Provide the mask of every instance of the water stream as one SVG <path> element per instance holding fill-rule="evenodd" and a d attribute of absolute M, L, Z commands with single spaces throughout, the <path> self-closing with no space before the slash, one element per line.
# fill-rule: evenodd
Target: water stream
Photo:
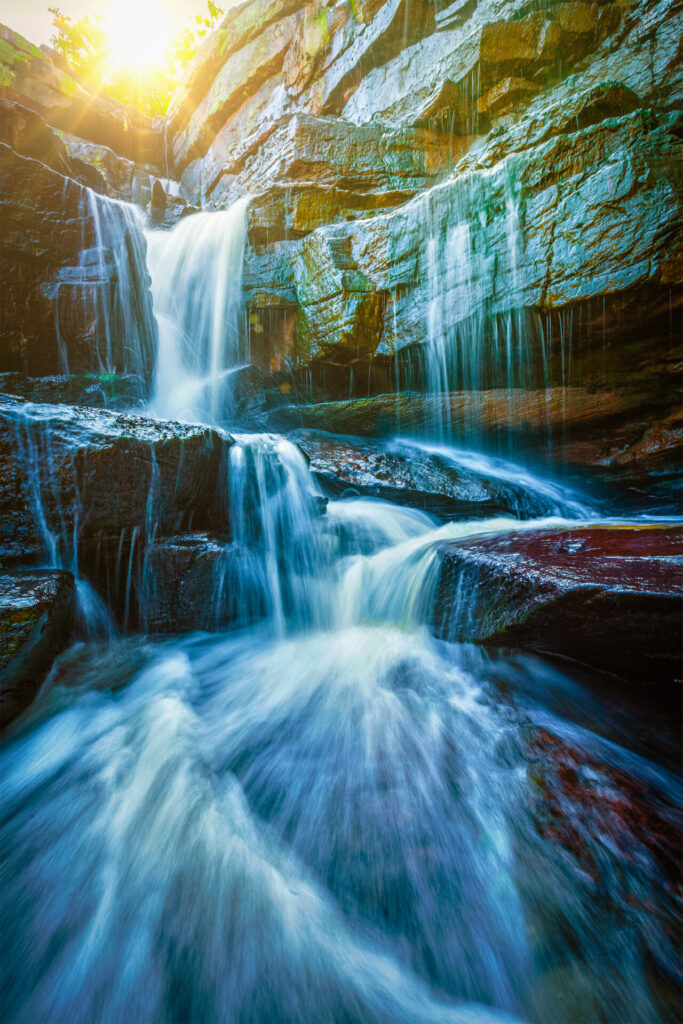
<path fill-rule="evenodd" d="M 280 436 L 236 434 L 226 467 L 233 529 L 217 591 L 235 610 L 233 629 L 153 641 L 140 634 L 76 644 L 60 658 L 37 700 L 3 745 L 1 778 L 3 1021 L 119 1024 L 157 1022 L 449 1022 L 455 1024 L 522 1019 L 540 1022 L 651 1022 L 675 1018 L 675 827 L 678 786 L 668 770 L 651 761 L 635 720 L 588 701 L 579 679 L 534 657 L 436 641 L 430 632 L 439 542 L 480 534 L 571 523 L 593 514 L 582 499 L 508 463 L 438 445 L 441 456 L 515 484 L 528 493 L 528 510 L 490 520 L 438 522 L 424 512 L 365 497 L 325 501 L 298 447 Z M 224 213 L 196 215 L 149 240 L 149 262 L 160 338 L 153 411 L 213 423 L 229 418 L 229 372 L 249 359 L 241 329 L 241 264 L 245 233 L 245 206 Z"/>

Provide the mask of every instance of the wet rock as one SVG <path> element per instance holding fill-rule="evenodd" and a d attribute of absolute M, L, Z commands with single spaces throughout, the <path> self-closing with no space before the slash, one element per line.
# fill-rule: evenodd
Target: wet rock
<path fill-rule="evenodd" d="M 50 56 L 6 26 L 0 26 L 0 95 L 4 98 L 17 101 L 34 110 L 52 127 L 66 131 L 103 146 L 109 146 L 122 156 L 139 163 L 160 166 L 162 162 L 162 137 L 149 118 L 137 110 L 114 100 L 88 92 L 80 78 L 66 65 L 59 66 Z"/>
<path fill-rule="evenodd" d="M 683 531 L 682 527 L 593 526 L 557 531 L 514 533 L 443 545 L 441 552 L 441 572 L 434 618 L 436 634 L 452 640 L 471 640 L 497 647 L 521 647 L 568 658 L 636 683 L 669 687 L 681 673 L 681 613 L 683 609 Z"/>
<path fill-rule="evenodd" d="M 295 13 L 301 6 L 300 0 L 254 0 L 250 3 L 244 3 L 231 7 L 218 28 L 205 38 L 172 99 L 167 116 L 169 124 L 174 132 L 178 132 L 184 128 L 198 104 L 209 90 L 215 77 L 228 58 L 259 35 L 273 22 Z"/>
<path fill-rule="evenodd" d="M 321 431 L 300 429 L 289 434 L 289 438 L 302 450 L 309 460 L 310 468 L 325 491 L 332 496 L 366 495 L 425 510 L 444 519 L 463 518 L 483 518 L 506 513 L 522 516 L 537 515 L 554 510 L 553 505 L 510 481 L 494 478 L 463 465 L 457 466 L 446 457 L 397 440 L 385 442 L 367 440 L 360 437 L 342 436 Z"/>
<path fill-rule="evenodd" d="M 21 398 L 26 401 L 53 404 L 75 405 L 124 411 L 143 404 L 148 396 L 148 384 L 135 375 L 91 374 L 34 378 L 18 373 L 0 374 L 0 393 Z"/>
<path fill-rule="evenodd" d="M 388 130 L 379 125 L 352 126 L 337 117 L 319 117 L 300 113 L 281 120 L 252 156 L 238 160 L 224 169 L 237 175 L 231 186 L 231 195 L 252 193 L 274 186 L 304 184 L 362 193 L 403 190 L 406 198 L 413 192 L 432 182 L 452 164 L 459 148 L 447 133 L 426 129 Z"/>
<path fill-rule="evenodd" d="M 224 473 L 230 437 L 204 427 L 185 425 L 107 411 L 66 406 L 30 405 L 5 397 L 0 400 L 0 557 L 17 559 L 47 551 L 54 561 L 55 552 L 69 565 L 80 547 L 104 536 L 119 538 L 123 531 L 135 532 L 141 542 L 156 531 L 170 533 L 192 522 L 199 527 L 228 528 Z"/>
<path fill-rule="evenodd" d="M 280 185 L 274 186 L 252 199 L 249 206 L 248 219 L 249 241 L 255 249 L 281 241 L 301 238 L 326 224 L 342 221 L 350 221 L 383 209 L 395 208 L 403 203 L 414 194 L 414 189 L 371 192 L 357 192 L 326 185 L 297 184 L 291 185 Z"/>
<path fill-rule="evenodd" d="M 292 362 L 310 366 L 317 360 L 348 364 L 362 356 L 394 360 L 397 352 L 424 345 L 434 331 L 442 331 L 444 350 L 453 354 L 452 388 L 517 386 L 533 388 L 562 381 L 563 338 L 571 324 L 571 356 L 604 353 L 603 365 L 620 368 L 641 338 L 650 338 L 661 353 L 672 347 L 671 318 L 679 322 L 683 291 L 673 282 L 672 269 L 678 266 L 682 217 L 678 181 L 683 153 L 674 117 L 659 119 L 635 113 L 558 135 L 499 162 L 452 178 L 396 210 L 349 223 L 319 227 L 299 243 L 248 256 L 245 278 L 248 302 L 254 291 L 280 297 L 293 295 L 299 308 L 289 356 Z M 282 352 L 287 342 L 273 336 L 270 348 Z M 509 337 L 518 355 L 508 362 Z M 434 306 L 445 311 L 433 327 Z"/>
<path fill-rule="evenodd" d="M 151 225 L 155 228 L 162 228 L 167 230 L 174 226 L 182 217 L 190 215 L 197 211 L 194 207 L 181 197 L 167 194 L 160 181 L 156 180 L 153 185 L 149 207 L 149 218 Z"/>
<path fill-rule="evenodd" d="M 539 92 L 540 87 L 524 78 L 508 76 L 491 88 L 485 95 L 480 97 L 477 103 L 478 113 L 488 117 L 508 112 L 518 103 L 527 101 Z"/>
<path fill-rule="evenodd" d="M 36 112 L 15 101 L 0 98 L 0 141 L 10 147 L 19 155 L 40 160 L 53 170 L 68 176 L 72 170 L 67 149 L 57 132 L 50 128 Z"/>
<path fill-rule="evenodd" d="M 225 539 L 208 534 L 195 532 L 163 539 L 151 544 L 146 556 L 144 574 L 138 595 L 139 612 L 146 631 L 154 633 L 172 633 L 225 628 L 229 624 L 231 608 L 223 582 L 226 573 L 229 550 Z"/>
<path fill-rule="evenodd" d="M 174 166 L 181 173 L 190 161 L 202 155 L 231 115 L 271 77 L 281 67 L 286 52 L 293 39 L 297 26 L 297 15 L 290 16 L 267 26 L 262 33 L 238 51 L 229 56 L 214 79 L 208 92 L 193 112 L 186 126 L 173 138 L 172 151 Z"/>
<path fill-rule="evenodd" d="M 79 179 L 79 167 L 89 168 L 91 175 L 94 171 L 104 183 L 104 193 L 112 197 L 144 207 L 150 200 L 153 179 L 146 168 L 116 153 L 108 145 L 99 145 L 79 138 L 67 132 L 62 132 L 61 136 L 71 162 L 71 176 Z M 93 188 L 92 182 L 88 180 L 83 182 Z"/>
<path fill-rule="evenodd" d="M 546 18 L 540 14 L 533 14 L 520 20 L 511 22 L 503 21 L 489 23 L 484 25 L 481 32 L 479 57 L 482 69 L 489 74 L 493 68 L 496 74 L 507 75 L 517 74 L 523 71 L 532 73 L 554 61 L 558 55 L 562 30 L 559 22 Z"/>
<path fill-rule="evenodd" d="M 371 437 L 389 437 L 397 435 L 432 437 L 446 423 L 455 442 L 481 449 L 506 453 L 511 457 L 560 463 L 599 478 L 648 488 L 658 479 L 677 477 L 680 468 L 679 359 L 655 356 L 656 345 L 644 343 L 637 360 L 650 358 L 652 365 L 643 369 L 622 354 L 619 370 L 616 353 L 609 379 L 590 381 L 597 368 L 588 360 L 574 363 L 573 374 L 591 385 L 529 389 L 498 388 L 453 392 L 447 395 L 430 395 L 412 391 L 339 401 L 280 405 L 271 411 L 271 427 L 282 430 L 307 427 Z M 349 388 L 349 368 L 339 367 L 341 390 Z M 333 368 L 327 363 L 324 368 L 329 379 Z"/>
<path fill-rule="evenodd" d="M 383 3 L 352 4 L 345 2 L 320 7 L 283 3 L 268 5 L 257 3 L 241 7 L 235 17 L 229 13 L 219 31 L 206 42 L 172 102 L 169 114 L 174 165 L 181 174 L 191 162 L 207 156 L 204 180 L 216 182 L 217 153 L 225 154 L 244 140 L 250 131 L 269 134 L 269 123 L 284 114 L 298 110 L 316 114 L 338 113 L 364 72 L 399 53 L 402 47 L 429 30 L 433 23 L 433 5 L 413 0 L 387 0 Z M 222 140 L 212 156 L 209 151 L 220 134 Z M 241 20 L 240 30 L 233 34 L 233 28 Z"/>
<path fill-rule="evenodd" d="M 145 242 L 132 210 L 101 198 L 69 178 L 65 178 L 40 161 L 18 155 L 9 146 L 0 144 L 0 216 L 3 226 L 3 245 L 0 254 L 0 272 L 3 282 L 3 301 L 0 307 L 0 372 L 16 371 L 38 377 L 63 372 L 86 373 L 134 371 L 151 380 L 156 331 L 144 258 Z"/>
<path fill-rule="evenodd" d="M 0 572 L 0 727 L 5 727 L 29 705 L 35 696 L 55 657 L 68 641 L 73 624 L 75 611 L 75 592 L 74 579 L 71 573 L 53 570 L 14 570 Z"/>
<path fill-rule="evenodd" d="M 433 29 L 434 6 L 421 0 L 386 0 L 383 4 L 366 4 L 366 11 L 358 18 L 353 5 L 337 5 L 325 19 L 324 32 L 318 46 L 323 52 L 312 70 L 315 76 L 304 98 L 307 107 L 314 113 L 339 113 L 361 78 L 373 68 L 393 58 L 411 43 Z"/>

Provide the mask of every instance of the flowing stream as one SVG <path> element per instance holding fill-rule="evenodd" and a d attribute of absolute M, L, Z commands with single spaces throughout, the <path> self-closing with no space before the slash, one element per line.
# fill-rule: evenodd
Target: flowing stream
<path fill-rule="evenodd" d="M 438 522 L 422 511 L 359 497 L 325 501 L 300 450 L 282 436 L 237 434 L 226 465 L 233 533 L 216 584 L 217 599 L 234 605 L 232 630 L 153 640 L 139 634 L 75 644 L 59 659 L 37 700 L 3 745 L 1 778 L 3 1021 L 125 1024 L 155 1022 L 387 1022 L 645 1022 L 675 1019 L 676 942 L 673 831 L 679 794 L 674 776 L 650 757 L 637 718 L 590 697 L 578 677 L 531 656 L 436 641 L 430 632 L 440 542 L 486 533 L 566 524 L 593 514 L 582 500 L 511 464 L 489 459 L 483 468 L 527 492 L 527 509 L 491 520 Z M 241 264 L 245 234 L 245 206 L 224 213 L 196 215 L 150 241 L 149 262 L 160 341 L 153 412 L 212 423 L 225 416 L 230 371 L 248 360 L 241 330 Z M 481 470 L 483 455 L 437 447 L 456 464 Z M 541 498 L 550 514 L 537 518 Z"/>

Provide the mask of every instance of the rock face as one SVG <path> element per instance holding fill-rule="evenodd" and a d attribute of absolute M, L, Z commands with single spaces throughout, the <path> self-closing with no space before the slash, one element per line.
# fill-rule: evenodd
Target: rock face
<path fill-rule="evenodd" d="M 522 0 L 495 0 L 437 5 L 389 0 L 368 3 L 264 4 L 254 0 L 230 11 L 220 29 L 207 39 L 168 113 L 170 149 L 186 198 L 218 209 L 246 194 L 252 194 L 244 281 L 252 328 L 252 354 L 264 370 L 290 374 L 292 390 L 316 401 L 367 397 L 400 390 L 458 393 L 509 393 L 512 406 L 502 417 L 522 422 L 516 400 L 527 390 L 533 422 L 537 395 L 548 387 L 605 396 L 605 443 L 589 459 L 616 459 L 626 449 L 633 468 L 648 430 L 673 416 L 672 370 L 680 358 L 683 149 L 679 123 L 683 92 L 680 56 L 681 0 L 640 0 L 632 5 L 550 2 L 541 11 Z M 617 405 L 633 406 L 634 378 L 646 369 L 655 377 L 641 388 L 641 408 L 624 438 L 608 426 Z"/>
<path fill-rule="evenodd" d="M 52 570 L 15 570 L 11 572 L 0 571 L 0 726 L 4 728 L 30 704 L 55 657 L 67 642 L 73 625 L 75 606 L 74 578 L 71 573 Z"/>
<path fill-rule="evenodd" d="M 683 609 L 683 529 L 677 527 L 596 526 L 565 530 L 519 533 L 446 544 L 441 549 L 441 571 L 434 622 L 437 635 L 454 640 L 473 640 L 494 646 L 520 647 L 563 656 L 636 683 L 669 686 L 681 675 L 681 616 Z"/>
<path fill-rule="evenodd" d="M 224 538 L 197 532 L 162 539 L 152 545 L 147 556 L 144 575 L 140 581 L 137 596 L 140 618 L 149 633 L 172 633 L 225 628 L 230 623 L 232 609 L 224 585 L 229 556 L 229 548 Z"/>
<path fill-rule="evenodd" d="M 428 436 L 446 422 L 456 436 L 467 438 L 474 446 L 501 452 L 512 460 L 521 456 L 551 464 L 555 461 L 575 471 L 590 470 L 591 477 L 610 482 L 647 486 L 656 477 L 660 482 L 677 479 L 683 444 L 683 427 L 677 383 L 680 363 L 675 358 L 658 372 L 635 375 L 619 389 L 580 387 L 540 389 L 500 389 L 452 392 L 444 397 L 413 392 L 380 395 L 369 398 L 316 404 L 282 404 L 271 412 L 271 422 L 281 429 L 306 428 L 327 430 L 339 434 L 352 433 L 367 437 L 392 437 L 399 433 L 409 436 Z"/>
<path fill-rule="evenodd" d="M 153 317 L 141 223 L 133 209 L 110 201 L 36 159 L 18 154 L 8 146 L 0 143 L 0 216 L 3 226 L 0 272 L 3 282 L 3 300 L 0 310 L 0 372 L 17 371 L 37 376 L 68 372 L 82 373 L 121 372 L 136 373 L 149 384 L 152 377 L 156 343 L 156 325 Z"/>

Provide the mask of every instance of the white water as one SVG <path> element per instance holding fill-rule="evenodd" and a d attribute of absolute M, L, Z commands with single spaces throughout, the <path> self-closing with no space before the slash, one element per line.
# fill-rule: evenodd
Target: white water
<path fill-rule="evenodd" d="M 173 419 L 214 423 L 225 420 L 230 410 L 230 372 L 249 361 L 248 340 L 245 324 L 241 282 L 246 233 L 247 199 L 239 201 L 226 211 L 211 214 L 203 213 L 181 219 L 170 232 L 148 232 L 147 239 L 154 308 L 159 330 L 159 346 L 151 411 L 158 416 Z"/>

